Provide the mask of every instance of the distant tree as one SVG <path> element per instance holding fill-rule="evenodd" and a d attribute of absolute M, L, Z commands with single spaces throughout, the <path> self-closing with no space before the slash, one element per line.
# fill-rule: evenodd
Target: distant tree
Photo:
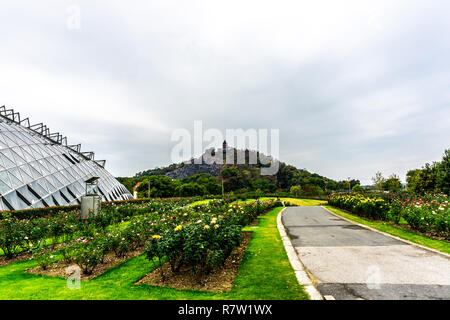
<path fill-rule="evenodd" d="M 267 180 L 260 178 L 261 179 L 256 179 L 252 184 L 252 189 L 254 190 L 258 190 L 258 189 L 265 192 L 275 192 L 276 188 L 276 185 L 274 184 L 269 183 Z"/>
<path fill-rule="evenodd" d="M 357 185 L 353 186 L 352 191 L 355 192 L 363 192 L 364 190 L 363 186 L 362 188 L 358 183 Z"/>
<path fill-rule="evenodd" d="M 188 184 L 183 184 L 177 187 L 176 189 L 176 193 L 178 196 L 185 197 L 198 196 L 205 195 L 207 194 L 207 190 L 204 185 L 200 185 L 196 183 L 186 183 Z"/>
<path fill-rule="evenodd" d="M 352 179 L 350 182 L 350 187 L 353 188 L 354 186 L 362 184 L 360 182 L 360 180 L 356 179 Z"/>
<path fill-rule="evenodd" d="M 445 151 L 441 162 L 436 165 L 436 172 L 437 188 L 442 192 L 446 194 L 450 195 L 450 149 L 445 150 Z"/>
<path fill-rule="evenodd" d="M 309 196 L 319 196 L 323 194 L 323 190 L 319 187 L 311 184 L 307 184 L 302 187 L 302 195 Z"/>
<path fill-rule="evenodd" d="M 163 198 L 175 196 L 175 191 L 176 187 L 180 184 L 179 180 L 173 180 L 172 178 L 165 176 L 157 175 L 155 176 L 151 176 L 144 179 L 137 189 L 139 197 L 147 197 L 149 190 L 149 181 L 150 183 L 150 193 L 151 197 L 159 197 Z"/>
<path fill-rule="evenodd" d="M 402 188 L 403 186 L 399 177 L 394 174 L 392 174 L 389 178 L 385 180 L 382 187 L 384 188 L 382 189 L 388 191 L 393 192 L 399 192 Z"/>
<path fill-rule="evenodd" d="M 339 189 L 339 185 L 337 181 L 327 179 L 326 182 L 326 189 L 329 190 L 337 190 Z"/>
<path fill-rule="evenodd" d="M 221 185 L 218 181 L 217 178 L 207 173 L 200 173 L 187 178 L 181 179 L 181 184 L 192 183 L 196 183 L 205 187 L 206 189 L 208 194 L 216 195 L 221 193 Z"/>
<path fill-rule="evenodd" d="M 420 178 L 421 170 L 419 169 L 415 169 L 413 170 L 409 170 L 407 173 L 406 177 L 407 187 L 407 191 L 411 193 L 420 193 Z"/>
<path fill-rule="evenodd" d="M 299 197 L 301 192 L 301 190 L 300 186 L 292 186 L 290 189 L 290 194 L 295 197 Z"/>
<path fill-rule="evenodd" d="M 123 184 L 128 191 L 133 194 L 133 189 L 139 181 L 140 182 L 142 181 L 146 178 L 142 177 L 138 178 L 122 177 L 118 177 L 117 180 L 122 184 Z"/>
<path fill-rule="evenodd" d="M 427 163 L 425 165 L 420 172 L 418 188 L 418 192 L 420 193 L 433 192 L 437 191 L 437 168 L 436 163 L 431 164 Z"/>
<path fill-rule="evenodd" d="M 372 179 L 372 180 L 374 184 L 376 189 L 378 190 L 382 190 L 383 188 L 383 184 L 385 183 L 385 179 L 382 174 L 382 173 L 378 171 Z"/>

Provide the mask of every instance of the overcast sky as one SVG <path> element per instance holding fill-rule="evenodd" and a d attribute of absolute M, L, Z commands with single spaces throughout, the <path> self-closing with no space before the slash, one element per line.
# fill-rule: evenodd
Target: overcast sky
<path fill-rule="evenodd" d="M 98 159 L 107 159 L 107 167 L 114 175 L 129 176 L 146 169 L 170 164 L 170 153 L 176 143 L 171 142 L 171 134 L 176 127 L 193 130 L 194 120 L 202 120 L 205 128 L 229 129 L 238 128 L 280 128 L 280 157 L 282 161 L 335 179 L 358 178 L 366 185 L 378 169 L 385 175 L 396 173 L 404 180 L 407 170 L 420 167 L 426 162 L 437 161 L 450 145 L 450 0 L 329 1 L 195 0 L 87 1 L 42 0 L 38 1 L 0 0 L 0 104 L 12 107 L 35 122 L 44 122 L 52 129 L 67 135 L 70 144 L 82 143 L 84 151 L 95 151 Z"/>

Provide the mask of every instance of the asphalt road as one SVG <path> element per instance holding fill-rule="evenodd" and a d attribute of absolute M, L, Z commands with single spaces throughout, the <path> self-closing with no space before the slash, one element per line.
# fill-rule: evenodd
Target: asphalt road
<path fill-rule="evenodd" d="M 317 282 L 317 288 L 326 299 L 347 300 L 361 299 L 366 300 L 409 300 L 413 299 L 428 300 L 450 300 L 450 258 L 394 239 L 350 223 L 331 214 L 322 207 L 290 207 L 283 213 L 282 221 L 300 259 Z"/>

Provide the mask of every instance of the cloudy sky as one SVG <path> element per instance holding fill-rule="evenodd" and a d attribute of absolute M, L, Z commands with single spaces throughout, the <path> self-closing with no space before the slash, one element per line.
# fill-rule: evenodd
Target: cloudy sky
<path fill-rule="evenodd" d="M 280 129 L 280 157 L 282 161 L 335 179 L 356 178 L 367 184 L 378 169 L 386 175 L 397 173 L 403 180 L 407 170 L 441 158 L 444 151 L 450 144 L 450 0 L 303 1 L 217 0 L 68 1 L 60 0 L 0 1 L 0 104 L 12 107 L 35 122 L 45 122 L 49 127 L 66 135 L 71 143 L 82 143 L 84 151 L 95 151 L 98 159 L 107 159 L 107 167 L 114 175 L 129 176 L 146 169 L 169 164 L 174 143 L 170 136 L 177 127 L 193 130 L 194 120 L 202 120 L 205 128 Z"/>

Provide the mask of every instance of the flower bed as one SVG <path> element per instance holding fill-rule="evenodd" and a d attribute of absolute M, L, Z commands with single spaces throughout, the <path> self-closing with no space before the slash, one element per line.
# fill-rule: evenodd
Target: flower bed
<path fill-rule="evenodd" d="M 385 200 L 378 198 L 369 198 L 358 194 L 356 195 L 334 195 L 330 197 L 329 204 L 336 207 L 349 211 L 355 214 L 376 220 L 387 220 L 398 224 L 403 218 L 411 229 L 446 239 L 450 239 L 450 205 L 447 196 L 428 196 L 418 199 L 409 199 L 403 200 L 393 199 L 390 203 Z"/>
<path fill-rule="evenodd" d="M 435 199 L 428 201 L 420 199 L 416 200 L 411 200 L 409 199 L 405 201 L 400 201 L 401 209 L 401 215 L 413 229 L 422 232 L 431 232 L 438 235 L 450 240 L 450 205 L 448 200 L 441 200 Z"/>
<path fill-rule="evenodd" d="M 241 227 L 255 219 L 257 215 L 280 204 L 276 202 L 267 202 L 243 206 L 226 204 L 222 201 L 215 201 L 207 205 L 199 206 L 186 206 L 173 204 L 160 206 L 158 210 L 144 213 L 137 208 L 120 208 L 116 212 L 127 212 L 131 217 L 124 223 L 103 227 L 102 223 L 96 226 L 94 219 L 93 227 L 81 227 L 74 237 L 60 245 L 57 251 L 50 246 L 42 247 L 35 251 L 33 256 L 39 264 L 39 268 L 31 270 L 34 274 L 40 270 L 46 274 L 49 267 L 57 261 L 63 259 L 59 264 L 59 269 L 75 264 L 79 266 L 83 274 L 88 278 L 93 274 L 106 263 L 106 258 L 117 261 L 126 257 L 131 253 L 145 251 L 150 260 L 156 260 L 160 263 L 167 258 L 175 271 L 180 267 L 193 266 L 196 270 L 195 274 L 199 277 L 222 265 L 231 252 L 241 243 Z"/>
<path fill-rule="evenodd" d="M 36 252 L 45 245 L 66 242 L 78 237 L 78 233 L 82 235 L 89 230 L 95 229 L 98 232 L 106 229 L 110 226 L 138 215 L 145 215 L 154 212 L 164 212 L 178 207 L 185 204 L 185 201 L 178 202 L 170 201 L 152 201 L 138 204 L 130 203 L 112 204 L 102 209 L 100 213 L 93 218 L 82 217 L 79 210 L 65 211 L 61 211 L 55 214 L 31 219 L 19 219 L 14 214 L 8 213 L 3 213 L 3 217 L 0 220 L 0 248 L 5 256 L 9 259 L 16 257 L 19 253 L 27 252 Z"/>
<path fill-rule="evenodd" d="M 328 201 L 330 205 L 336 206 L 336 207 L 350 211 L 358 215 L 367 217 L 376 220 L 387 220 L 388 216 L 389 206 L 387 202 L 383 199 L 379 198 L 369 198 L 359 194 L 354 195 L 332 195 Z"/>

